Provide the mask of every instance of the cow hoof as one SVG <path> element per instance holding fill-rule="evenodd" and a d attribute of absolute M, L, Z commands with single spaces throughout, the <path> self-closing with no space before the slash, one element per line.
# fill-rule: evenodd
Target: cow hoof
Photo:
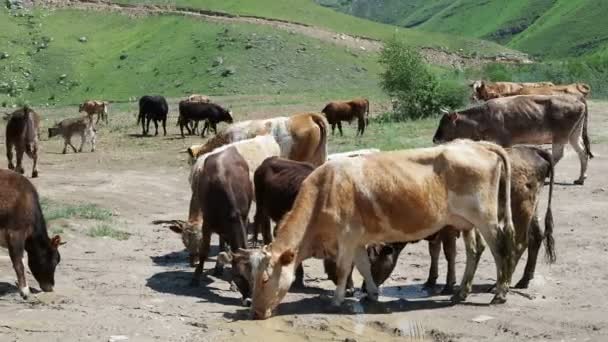
<path fill-rule="evenodd" d="M 501 294 L 496 294 L 493 299 L 492 298 L 491 304 L 502 304 L 506 303 L 506 297 L 504 294 L 500 295 Z"/>
<path fill-rule="evenodd" d="M 242 305 L 246 307 L 250 307 L 252 303 L 252 300 L 249 298 L 243 298 L 242 301 Z"/>
<path fill-rule="evenodd" d="M 436 286 L 436 282 L 435 281 L 427 280 L 428 281 L 424 283 L 423 286 L 424 289 L 431 290 Z"/>
<path fill-rule="evenodd" d="M 440 293 L 442 295 L 450 295 L 454 294 L 454 286 L 452 285 L 446 285 L 442 290 Z"/>
<path fill-rule="evenodd" d="M 496 284 L 494 284 L 490 286 L 486 291 L 488 293 L 496 293 Z"/>
<path fill-rule="evenodd" d="M 61 154 L 66 154 L 66 150 L 65 150 L 61 152 L 63 153 Z"/>
<path fill-rule="evenodd" d="M 574 185 L 584 185 L 584 181 L 586 180 L 583 179 L 578 179 L 574 181 Z"/>
<path fill-rule="evenodd" d="M 465 299 L 466 301 L 467 294 L 461 293 L 463 292 L 458 292 L 451 297 L 451 301 L 453 304 L 457 304 L 463 302 Z"/>
<path fill-rule="evenodd" d="M 17 167 L 16 170 L 16 172 L 21 173 L 19 174 L 24 174 L 24 169 L 21 167 Z"/>
<path fill-rule="evenodd" d="M 38 171 L 32 171 L 32 178 L 37 178 L 38 176 Z"/>
<path fill-rule="evenodd" d="M 530 286 L 529 285 L 530 280 L 525 279 L 521 279 L 514 287 L 514 288 L 519 289 L 526 289 Z"/>
<path fill-rule="evenodd" d="M 11 162 L 8 166 L 9 171 L 10 170 L 14 170 L 15 168 L 15 167 Z"/>
<path fill-rule="evenodd" d="M 354 297 L 355 292 L 354 288 L 349 288 L 345 290 L 345 297 L 349 298 Z"/>
<path fill-rule="evenodd" d="M 221 267 L 217 268 L 214 268 L 212 275 L 217 278 L 218 278 L 222 277 L 224 269 Z"/>
<path fill-rule="evenodd" d="M 21 288 L 19 289 L 20 295 L 24 300 L 27 300 L 30 294 L 30 290 L 29 287 L 25 286 L 27 287 Z"/>

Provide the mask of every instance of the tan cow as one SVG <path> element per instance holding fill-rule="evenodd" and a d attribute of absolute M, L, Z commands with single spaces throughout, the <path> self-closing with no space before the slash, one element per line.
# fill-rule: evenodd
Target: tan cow
<path fill-rule="evenodd" d="M 471 86 L 473 89 L 473 100 L 481 100 L 485 101 L 496 98 L 520 95 L 520 91 L 525 87 L 529 88 L 553 86 L 555 85 L 551 82 L 536 82 L 532 83 L 504 82 L 489 82 L 481 80 L 472 83 Z"/>
<path fill-rule="evenodd" d="M 589 85 L 582 83 L 573 83 L 575 84 L 561 85 L 550 86 L 536 87 L 523 87 L 516 95 L 562 95 L 566 94 L 573 95 L 581 95 L 586 98 L 592 89 Z"/>
<path fill-rule="evenodd" d="M 305 179 L 292 209 L 280 222 L 276 239 L 262 250 L 244 250 L 238 251 L 252 267 L 254 278 L 252 310 L 253 318 L 262 319 L 268 318 L 287 292 L 294 279 L 294 268 L 308 258 L 334 258 L 337 262 L 337 287 L 333 301 L 333 305 L 340 305 L 344 299 L 346 280 L 353 262 L 365 279 L 368 297 L 373 300 L 377 299 L 378 289 L 372 278 L 366 245 L 373 243 L 421 240 L 449 225 L 463 232 L 468 251 L 474 236 L 473 227 L 479 230 L 492 251 L 497 269 L 497 292 L 492 303 L 503 303 L 506 299 L 512 265 L 513 226 L 510 203 L 510 182 L 511 168 L 507 153 L 500 147 L 492 143 L 460 140 L 455 142 L 431 148 L 376 153 L 360 157 L 336 159 L 318 168 Z M 468 253 L 466 268 L 459 294 L 453 297 L 454 301 L 464 300 L 470 292 L 477 263 L 474 256 Z M 503 169 L 505 174 L 504 229 L 500 228 L 498 215 L 499 205 L 499 186 Z"/>
<path fill-rule="evenodd" d="M 210 139 L 205 144 L 192 146 L 187 150 L 191 158 L 191 162 L 200 156 L 213 150 L 218 147 L 241 140 L 250 139 L 256 136 L 268 134 L 273 136 L 281 148 L 281 157 L 297 161 L 308 162 L 316 166 L 323 164 L 327 157 L 327 122 L 321 115 L 313 113 L 294 114 L 289 117 L 278 117 L 270 119 L 244 121 L 233 124 Z"/>
<path fill-rule="evenodd" d="M 108 125 L 108 102 L 102 101 L 90 100 L 86 100 L 83 104 L 79 105 L 79 112 L 86 112 L 88 116 L 92 119 L 93 115 L 97 115 L 97 119 L 96 124 L 102 119 Z"/>
<path fill-rule="evenodd" d="M 210 103 L 210 98 L 204 95 L 196 94 L 191 94 L 186 100 L 191 102 L 195 102 Z"/>

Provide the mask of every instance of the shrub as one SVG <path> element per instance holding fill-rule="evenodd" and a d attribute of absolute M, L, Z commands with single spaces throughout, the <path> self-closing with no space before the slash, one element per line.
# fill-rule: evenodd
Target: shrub
<path fill-rule="evenodd" d="M 394 38 L 386 42 L 380 56 L 380 63 L 385 67 L 385 71 L 381 74 L 381 86 L 395 101 L 393 111 L 390 120 L 401 121 L 409 119 L 417 119 L 437 114 L 442 107 L 458 107 L 463 105 L 467 88 L 453 81 L 442 81 L 437 76 L 428 66 L 420 54 Z"/>

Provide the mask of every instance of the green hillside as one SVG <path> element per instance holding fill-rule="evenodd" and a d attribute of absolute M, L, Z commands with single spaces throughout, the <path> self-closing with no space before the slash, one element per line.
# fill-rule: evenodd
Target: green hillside
<path fill-rule="evenodd" d="M 322 4 L 358 16 L 406 27 L 414 27 L 420 30 L 436 32 L 446 32 L 495 41 L 513 48 L 539 56 L 556 57 L 578 56 L 604 50 L 608 45 L 608 22 L 605 18 L 608 14 L 608 1 L 602 0 L 467 0 L 316 0 Z"/>
<path fill-rule="evenodd" d="M 107 12 L 101 16 L 96 11 L 64 10 L 47 11 L 36 10 L 28 14 L 11 15 L 7 10 L 0 10 L 0 56 L 5 56 L 0 61 L 0 103 L 15 104 L 21 99 L 34 103 L 66 104 L 79 102 L 86 98 L 100 98 L 118 101 L 138 97 L 144 94 L 157 93 L 172 97 L 197 92 L 214 95 L 245 94 L 310 94 L 328 97 L 359 93 L 363 90 L 368 94 L 379 94 L 378 81 L 379 66 L 376 55 L 359 51 L 350 51 L 346 48 L 260 25 L 211 23 L 182 16 L 130 16 Z M 86 42 L 81 42 L 80 37 L 86 37 Z"/>

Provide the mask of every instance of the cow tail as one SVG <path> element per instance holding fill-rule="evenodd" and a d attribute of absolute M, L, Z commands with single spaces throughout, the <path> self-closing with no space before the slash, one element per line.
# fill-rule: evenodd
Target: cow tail
<path fill-rule="evenodd" d="M 548 175 L 550 179 L 547 209 L 545 217 L 545 230 L 544 235 L 545 245 L 546 259 L 548 263 L 554 263 L 556 260 L 556 255 L 554 245 L 553 231 L 554 227 L 553 217 L 551 207 L 553 190 L 554 180 L 554 165 L 552 156 L 547 150 L 538 149 L 538 154 L 549 163 Z"/>
<path fill-rule="evenodd" d="M 316 160 L 315 166 L 319 166 L 327 160 L 327 142 L 328 124 L 325 118 L 317 114 L 311 114 L 311 118 L 314 123 L 319 127 L 320 131 L 320 140 L 314 154 L 316 156 L 321 156 L 320 160 Z"/>
<path fill-rule="evenodd" d="M 590 144 L 590 140 L 588 134 L 588 105 L 585 99 L 581 98 L 584 104 L 585 108 L 584 116 L 583 129 L 582 136 L 585 150 L 587 154 L 590 159 L 594 158 L 594 156 L 592 152 L 591 151 Z"/>
<path fill-rule="evenodd" d="M 35 146 L 37 138 L 37 130 L 35 122 L 35 115 L 31 109 L 27 106 L 24 106 L 23 110 L 24 114 L 25 122 L 25 132 L 26 142 L 25 147 L 27 155 L 31 155 L 33 151 L 33 147 Z"/>
<path fill-rule="evenodd" d="M 104 120 L 107 125 L 108 122 L 108 104 L 107 102 L 103 102 L 103 112 Z"/>
<path fill-rule="evenodd" d="M 369 117 L 370 109 L 369 100 L 366 99 L 365 102 L 366 100 L 366 118 L 365 120 L 366 126 L 369 126 Z"/>

